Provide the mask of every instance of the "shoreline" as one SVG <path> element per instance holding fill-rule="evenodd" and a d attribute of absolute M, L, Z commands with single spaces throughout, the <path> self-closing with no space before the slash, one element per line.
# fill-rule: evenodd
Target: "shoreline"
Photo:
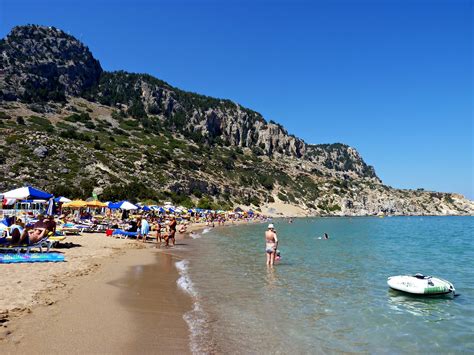
<path fill-rule="evenodd" d="M 5 342 L 1 343 L 2 353 L 115 353 L 154 352 L 158 349 L 163 352 L 189 353 L 188 331 L 182 315 L 191 305 L 187 297 L 175 287 L 177 275 L 172 257 L 149 248 L 142 250 L 130 250 L 112 260 L 95 273 L 81 280 L 65 298 L 48 307 L 35 307 L 32 313 L 14 322 L 11 327 L 12 332 Z"/>
<path fill-rule="evenodd" d="M 190 248 L 173 248 L 157 247 L 153 240 L 143 245 L 141 241 L 111 238 L 99 233 L 90 233 L 79 236 L 68 236 L 61 248 L 51 251 L 64 253 L 67 261 L 63 263 L 2 264 L 5 285 L 0 301 L 0 350 L 7 353 L 29 353 L 33 348 L 35 352 L 62 352 L 75 342 L 76 335 L 70 337 L 60 330 L 78 322 L 75 327 L 98 328 L 102 325 L 113 339 L 118 336 L 103 323 L 94 318 L 94 313 L 86 312 L 86 304 L 101 305 L 101 298 L 94 296 L 83 303 L 78 295 L 85 297 L 96 294 L 98 290 L 109 302 L 101 306 L 105 313 L 101 313 L 100 309 L 94 310 L 102 314 L 102 319 L 111 314 L 121 314 L 121 322 L 129 324 L 135 323 L 136 327 L 122 326 L 122 332 L 129 328 L 128 334 L 132 334 L 134 329 L 141 328 L 143 322 L 148 322 L 150 327 L 154 327 L 153 323 L 142 317 L 146 310 L 153 309 L 155 320 L 160 319 L 164 333 L 168 335 L 148 344 L 148 349 L 135 339 L 140 339 L 140 332 L 133 338 L 121 338 L 122 347 L 116 350 L 121 352 L 124 347 L 132 350 L 151 351 L 158 345 L 163 352 L 189 352 L 191 344 L 191 329 L 184 319 L 186 313 L 192 311 L 194 297 L 178 286 L 178 280 L 182 275 L 175 264 L 186 257 L 186 253 L 191 252 Z M 142 283 L 153 285 L 150 290 L 142 284 L 139 290 L 147 307 L 140 312 L 130 304 L 130 294 L 124 293 L 120 296 L 112 285 L 120 285 L 134 277 L 130 270 L 141 273 Z M 177 234 L 176 243 L 178 247 L 193 239 L 191 234 L 211 229 L 257 223 L 242 221 L 237 223 L 211 227 L 204 223 L 189 225 L 187 232 Z M 54 347 L 41 348 L 41 338 L 55 338 Z M 149 297 L 142 295 L 147 290 L 156 294 L 157 302 L 150 302 Z M 130 308 L 142 315 L 124 316 L 125 308 L 130 314 Z M 37 338 L 35 324 L 42 324 L 41 336 Z M 79 352 L 81 344 L 77 344 L 70 351 Z M 97 350 L 97 346 L 92 348 L 83 348 L 84 352 Z M 68 314 L 70 318 L 58 318 L 60 314 Z M 89 329 L 90 334 L 101 334 L 103 330 L 95 332 Z M 179 340 L 173 338 L 173 334 L 180 334 Z M 172 311 L 168 310 L 165 304 L 170 304 Z M 178 305 L 173 301 L 178 299 L 182 301 Z M 144 270 L 148 270 L 147 275 L 143 275 Z M 170 324 L 174 330 L 169 332 Z M 58 322 L 62 325 L 57 329 Z M 77 320 L 75 315 L 81 315 Z M 166 340 L 173 339 L 173 343 Z M 102 349 L 107 352 L 111 349 Z"/>

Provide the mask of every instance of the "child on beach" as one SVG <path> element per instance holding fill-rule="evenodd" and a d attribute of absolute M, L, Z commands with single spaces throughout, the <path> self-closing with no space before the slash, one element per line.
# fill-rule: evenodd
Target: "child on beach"
<path fill-rule="evenodd" d="M 162 227 L 159 220 L 157 219 L 154 224 L 154 227 L 156 231 L 156 242 L 161 244 L 163 237 L 162 239 L 161 229 Z"/>

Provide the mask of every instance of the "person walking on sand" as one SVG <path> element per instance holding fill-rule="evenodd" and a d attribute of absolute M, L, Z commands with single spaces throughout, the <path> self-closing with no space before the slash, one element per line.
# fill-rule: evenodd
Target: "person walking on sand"
<path fill-rule="evenodd" d="M 272 266 L 274 265 L 277 249 L 278 244 L 278 240 L 276 232 L 273 224 L 269 224 L 266 232 L 265 233 L 265 239 L 266 245 L 265 249 L 266 257 L 266 262 L 267 266 Z"/>
<path fill-rule="evenodd" d="M 140 229 L 140 234 L 143 239 L 143 240 L 141 241 L 146 242 L 147 238 L 148 235 L 150 230 L 150 226 L 146 218 L 144 217 L 141 218 Z"/>
<path fill-rule="evenodd" d="M 173 247 L 175 244 L 175 240 L 176 228 L 177 224 L 176 220 L 174 216 L 172 216 L 169 223 L 169 232 L 168 239 L 166 242 L 167 247 L 169 244 L 169 239 L 172 239 L 172 243 Z"/>

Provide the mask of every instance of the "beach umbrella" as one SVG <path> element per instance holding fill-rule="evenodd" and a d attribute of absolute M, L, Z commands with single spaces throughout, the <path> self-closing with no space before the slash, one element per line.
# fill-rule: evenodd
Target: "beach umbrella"
<path fill-rule="evenodd" d="M 78 208 L 87 207 L 87 202 L 82 200 L 76 200 L 66 203 L 63 204 L 63 208 Z"/>
<path fill-rule="evenodd" d="M 135 205 L 127 201 L 119 201 L 121 202 L 111 203 L 107 206 L 112 209 L 116 209 L 131 210 L 135 210 L 139 208 Z"/>
<path fill-rule="evenodd" d="M 56 198 L 53 200 L 57 203 L 65 203 L 73 201 L 63 196 L 61 196 Z"/>
<path fill-rule="evenodd" d="M 52 198 L 50 199 L 49 199 L 47 208 L 46 213 L 46 215 L 50 216 L 54 214 L 54 199 Z"/>
<path fill-rule="evenodd" d="M 23 187 L 12 190 L 4 193 L 3 196 L 6 199 L 16 199 L 20 200 L 27 199 L 36 199 L 47 200 L 53 197 L 53 195 L 43 191 L 27 186 L 29 187 Z"/>
<path fill-rule="evenodd" d="M 97 200 L 92 200 L 94 201 L 86 201 L 86 206 L 89 207 L 95 207 L 97 208 L 105 207 L 109 206 L 105 203 L 101 202 Z"/>
<path fill-rule="evenodd" d="M 4 219 L 0 220 L 0 229 L 4 229 L 11 226 L 12 225 L 13 217 L 5 217 Z"/>
<path fill-rule="evenodd" d="M 15 204 L 17 200 L 15 199 L 3 199 L 3 205 L 4 205 L 8 206 L 13 205 Z"/>

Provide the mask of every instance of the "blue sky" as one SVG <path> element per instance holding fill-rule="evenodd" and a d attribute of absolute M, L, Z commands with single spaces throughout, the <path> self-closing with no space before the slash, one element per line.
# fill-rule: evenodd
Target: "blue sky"
<path fill-rule="evenodd" d="M 183 89 L 217 97 L 227 98 L 253 109 L 282 124 L 292 133 L 311 143 L 342 142 L 355 147 L 387 185 L 402 188 L 421 188 L 449 192 L 459 192 L 473 199 L 473 94 L 472 49 L 473 11 L 469 0 L 276 1 L 44 1 L 0 0 L 0 36 L 5 36 L 14 25 L 31 23 L 56 26 L 81 39 L 90 49 L 106 70 L 123 70 L 149 73 Z"/>

